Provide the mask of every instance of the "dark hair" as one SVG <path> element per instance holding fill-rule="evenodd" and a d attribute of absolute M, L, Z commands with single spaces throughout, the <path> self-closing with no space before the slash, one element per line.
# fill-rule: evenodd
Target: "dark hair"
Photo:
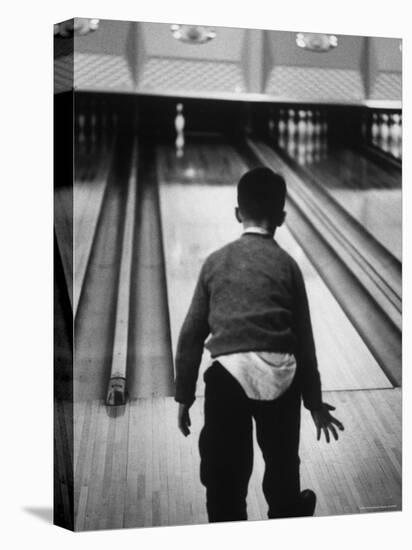
<path fill-rule="evenodd" d="M 284 210 L 286 193 L 286 184 L 284 178 L 279 174 L 266 167 L 257 167 L 245 173 L 240 179 L 237 187 L 238 203 L 241 213 L 245 216 L 253 220 L 272 219 L 281 214 Z"/>

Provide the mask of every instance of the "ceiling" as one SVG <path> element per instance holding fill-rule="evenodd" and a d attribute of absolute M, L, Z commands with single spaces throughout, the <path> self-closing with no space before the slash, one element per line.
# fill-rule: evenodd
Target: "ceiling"
<path fill-rule="evenodd" d="M 298 46 L 296 32 L 220 27 L 214 27 L 217 37 L 203 44 L 184 43 L 174 38 L 169 24 L 105 20 L 100 20 L 96 31 L 70 38 L 55 37 L 55 93 L 71 89 L 90 91 L 218 98 L 258 101 L 351 104 L 400 107 L 402 90 L 402 56 L 399 38 L 385 38 L 337 35 L 337 46 L 327 51 L 312 51 Z"/>

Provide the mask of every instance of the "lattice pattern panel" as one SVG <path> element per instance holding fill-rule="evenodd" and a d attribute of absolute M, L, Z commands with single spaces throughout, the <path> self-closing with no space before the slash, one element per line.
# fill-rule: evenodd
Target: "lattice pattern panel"
<path fill-rule="evenodd" d="M 402 77 L 400 73 L 390 72 L 381 72 L 377 77 L 372 87 L 370 98 L 372 99 L 395 100 L 402 100 Z"/>
<path fill-rule="evenodd" d="M 181 59 L 150 58 L 144 66 L 138 84 L 139 91 L 156 92 L 154 91 L 175 92 L 238 92 L 245 91 L 245 85 L 241 69 L 236 63 L 224 62 L 196 61 Z"/>
<path fill-rule="evenodd" d="M 135 85 L 131 69 L 126 59 L 122 56 L 103 54 L 79 53 L 76 52 L 74 56 L 74 85 L 77 90 L 90 90 L 113 91 L 127 92 L 134 91 Z"/>
<path fill-rule="evenodd" d="M 264 92 L 278 96 L 284 96 L 290 99 L 298 99 L 303 101 L 332 100 L 330 101 L 343 100 L 363 100 L 365 95 L 361 74 L 357 70 L 338 69 L 329 69 L 309 67 L 293 67 L 277 66 L 272 69 L 268 77 Z"/>
<path fill-rule="evenodd" d="M 73 54 L 60 57 L 54 59 L 54 93 L 59 93 L 69 91 L 73 88 Z"/>

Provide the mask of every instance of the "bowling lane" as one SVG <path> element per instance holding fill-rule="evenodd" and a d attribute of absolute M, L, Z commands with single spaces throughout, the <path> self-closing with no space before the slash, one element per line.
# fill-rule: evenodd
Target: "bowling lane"
<path fill-rule="evenodd" d="M 345 148 L 329 148 L 323 151 L 323 155 L 319 156 L 315 154 L 311 155 L 311 163 L 306 156 L 300 157 L 298 148 L 287 147 L 288 153 L 302 168 L 309 175 L 314 178 L 334 197 L 336 201 L 391 253 L 400 261 L 402 257 L 402 179 L 401 172 L 396 168 L 388 164 L 387 166 L 378 165 L 358 152 Z"/>
<path fill-rule="evenodd" d="M 107 187 L 115 144 L 115 140 L 101 142 L 98 146 L 94 146 L 87 155 L 83 152 L 76 154 L 76 162 L 73 195 L 73 216 L 74 246 L 72 252 L 74 257 L 73 310 L 75 317 L 78 307 L 79 301 L 98 221 Z"/>
<path fill-rule="evenodd" d="M 178 334 L 188 307 L 202 262 L 211 251 L 240 235 L 241 229 L 234 217 L 236 198 L 235 186 L 241 174 L 246 168 L 242 160 L 230 146 L 217 143 L 202 144 L 199 148 L 194 143 L 187 145 L 183 159 L 177 159 L 172 148 L 159 145 L 157 157 L 168 294 L 173 351 L 175 352 Z M 305 275 L 324 390 L 341 390 L 391 387 L 390 383 L 337 303 L 301 249 L 291 235 L 287 227 L 282 227 L 276 236 L 279 243 L 297 259 Z M 202 359 L 201 372 L 211 361 L 206 350 Z M 202 395 L 203 387 L 200 375 L 197 394 Z"/>
<path fill-rule="evenodd" d="M 75 321 L 75 362 L 76 368 L 74 372 L 74 402 L 95 399 L 102 399 L 105 395 L 111 368 L 117 293 L 117 283 L 119 272 L 125 203 L 130 168 L 131 146 L 118 141 L 114 153 L 114 159 L 107 186 L 93 241 Z M 82 242 L 82 234 L 77 232 L 77 238 Z"/>
<path fill-rule="evenodd" d="M 109 378 L 127 375 L 126 389 L 130 399 L 174 394 L 173 371 L 160 224 L 160 217 L 154 163 L 149 157 L 149 151 L 132 153 L 132 146 L 120 136 L 116 141 L 99 150 L 89 161 L 79 162 L 75 187 L 75 254 L 77 270 L 76 274 L 75 301 L 78 305 L 75 323 L 76 343 L 75 401 L 105 398 Z M 131 185 L 137 194 L 137 206 L 135 199 L 131 207 Z M 129 237 L 124 240 L 127 222 Z M 123 367 L 119 376 L 119 363 Z"/>
<path fill-rule="evenodd" d="M 175 355 L 178 334 L 189 305 L 200 268 L 205 257 L 215 249 L 238 236 L 240 227 L 234 216 L 234 186 L 240 174 L 247 170 L 246 166 L 230 147 L 220 143 L 204 144 L 200 142 L 198 146 L 187 145 L 183 159 L 176 158 L 173 149 L 165 147 L 157 148 L 157 164 L 163 239 L 165 254 L 167 289 L 173 355 Z M 210 353 L 205 349 L 203 354 L 200 372 L 204 371 L 210 363 Z M 203 376 L 199 375 L 198 389 L 199 394 L 203 394 Z"/>

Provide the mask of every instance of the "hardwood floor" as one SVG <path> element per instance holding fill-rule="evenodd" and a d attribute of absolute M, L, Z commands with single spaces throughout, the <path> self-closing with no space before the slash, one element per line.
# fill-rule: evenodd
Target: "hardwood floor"
<path fill-rule="evenodd" d="M 177 405 L 170 396 L 157 398 L 132 400 L 117 416 L 111 416 L 101 400 L 75 405 L 75 515 L 76 530 L 87 530 L 164 525 L 195 524 L 207 522 L 204 491 L 199 479 L 198 435 L 202 424 L 203 397 L 198 398 L 191 409 L 192 433 L 187 439 L 182 436 L 176 426 Z M 301 440 L 301 469 L 302 487 L 312 487 L 319 497 L 315 516 L 401 510 L 401 389 L 396 389 L 378 390 L 326 392 L 323 398 L 336 406 L 336 414 L 346 426 L 338 442 L 317 442 L 309 413 L 303 409 Z M 255 465 L 249 488 L 248 507 L 250 520 L 266 519 L 266 505 L 261 488 L 263 461 L 255 441 Z"/>

